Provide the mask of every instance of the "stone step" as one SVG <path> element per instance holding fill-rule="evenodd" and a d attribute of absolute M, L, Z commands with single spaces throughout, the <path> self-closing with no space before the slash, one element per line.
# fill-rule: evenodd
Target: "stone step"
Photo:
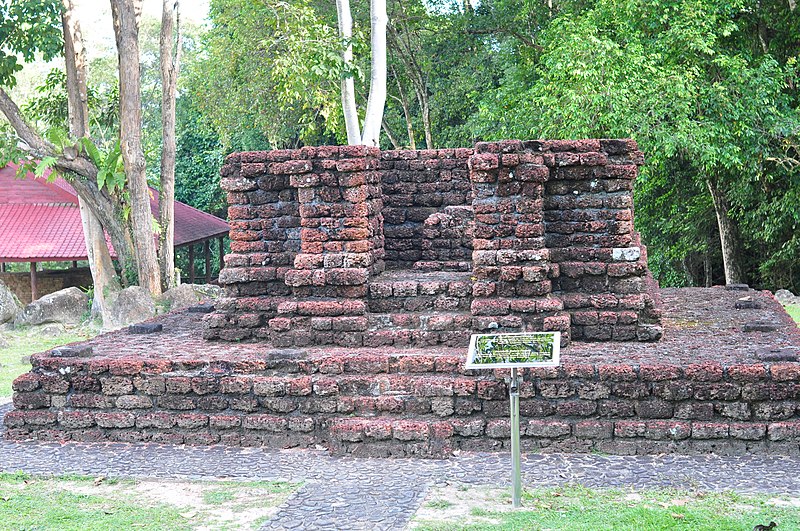
<path fill-rule="evenodd" d="M 444 271 L 463 272 L 467 272 L 472 270 L 472 261 L 453 261 L 451 260 L 443 261 L 420 260 L 413 263 L 412 268 L 417 271 L 424 272 Z"/>

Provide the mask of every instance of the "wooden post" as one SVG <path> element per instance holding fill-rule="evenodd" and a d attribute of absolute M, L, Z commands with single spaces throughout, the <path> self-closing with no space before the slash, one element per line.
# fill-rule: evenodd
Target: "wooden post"
<path fill-rule="evenodd" d="M 6 264 L 7 263 L 4 262 L 0 263 L 0 272 L 6 272 Z"/>
<path fill-rule="evenodd" d="M 31 293 L 31 302 L 32 302 L 38 299 L 37 286 L 37 262 L 30 262 L 30 271 Z"/>
<path fill-rule="evenodd" d="M 210 244 L 208 240 L 203 241 L 204 248 L 205 262 L 205 283 L 211 283 L 211 263 L 210 248 Z"/>
<path fill-rule="evenodd" d="M 189 269 L 190 283 L 193 284 L 195 283 L 195 275 L 194 252 L 194 245 L 191 243 L 188 247 L 189 257 Z"/>
<path fill-rule="evenodd" d="M 220 237 L 219 239 L 218 237 L 219 255 L 219 269 L 221 272 L 224 267 L 224 237 Z"/>
<path fill-rule="evenodd" d="M 72 264 L 72 268 L 75 269 L 78 267 L 78 261 L 73 261 Z"/>

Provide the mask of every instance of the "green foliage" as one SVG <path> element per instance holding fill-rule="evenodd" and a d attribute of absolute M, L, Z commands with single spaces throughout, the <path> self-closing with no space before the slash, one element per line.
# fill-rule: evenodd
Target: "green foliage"
<path fill-rule="evenodd" d="M 61 2 L 57 0 L 5 0 L 0 3 L 0 63 L 0 86 L 12 87 L 16 84 L 15 74 L 21 70 L 20 57 L 27 62 L 33 61 L 39 53 L 44 60 L 49 60 L 61 53 L 63 45 L 61 38 L 60 25 Z"/>
<path fill-rule="evenodd" d="M 202 41 L 202 53 L 194 64 L 186 64 L 190 90 L 195 96 L 195 104 L 219 134 L 222 144 L 230 148 L 245 149 L 292 146 L 301 143 L 329 142 L 342 135 L 342 124 L 339 99 L 339 81 L 343 75 L 360 75 L 358 71 L 344 71 L 339 52 L 341 46 L 335 28 L 320 19 L 310 1 L 299 0 L 291 2 L 269 0 L 262 2 L 243 2 L 239 0 L 212 0 L 210 8 L 212 26 Z"/>

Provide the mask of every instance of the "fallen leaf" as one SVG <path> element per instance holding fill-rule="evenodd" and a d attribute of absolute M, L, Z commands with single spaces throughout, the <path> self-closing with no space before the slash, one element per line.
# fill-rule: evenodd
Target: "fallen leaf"
<path fill-rule="evenodd" d="M 94 486 L 98 486 L 106 480 L 106 478 L 105 476 L 101 476 L 94 479 Z"/>
<path fill-rule="evenodd" d="M 683 506 L 687 504 L 691 500 L 685 499 L 675 499 L 670 502 L 673 506 Z"/>
<path fill-rule="evenodd" d="M 197 514 L 197 512 L 195 511 L 189 511 L 191 512 L 181 513 L 180 512 L 180 516 L 186 519 L 190 519 L 194 518 Z"/>
<path fill-rule="evenodd" d="M 684 519 L 686 515 L 682 514 L 676 513 L 671 513 L 671 516 L 676 519 Z"/>
<path fill-rule="evenodd" d="M 555 497 L 559 497 L 562 496 L 562 493 L 558 492 L 553 492 L 553 494 L 551 494 Z"/>

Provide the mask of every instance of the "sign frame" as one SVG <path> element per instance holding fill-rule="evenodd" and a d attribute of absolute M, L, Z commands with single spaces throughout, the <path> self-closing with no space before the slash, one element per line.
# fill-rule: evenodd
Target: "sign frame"
<path fill-rule="evenodd" d="M 560 354 L 561 332 L 556 331 L 550 332 L 533 332 L 511 333 L 485 334 L 472 334 L 470 341 L 466 365 L 465 369 L 494 369 L 513 368 L 540 367 L 556 367 L 560 365 Z M 509 362 L 483 363 L 476 363 L 475 359 L 478 353 L 477 345 L 479 338 L 486 337 L 511 338 L 517 336 L 551 336 L 553 352 L 549 361 L 531 361 Z"/>

